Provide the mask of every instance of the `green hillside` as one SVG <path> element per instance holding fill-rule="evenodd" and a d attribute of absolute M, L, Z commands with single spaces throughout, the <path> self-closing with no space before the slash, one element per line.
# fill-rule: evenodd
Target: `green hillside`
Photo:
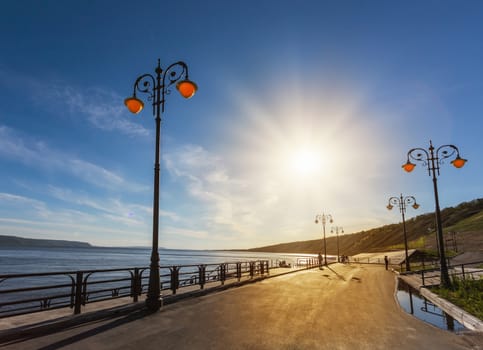
<path fill-rule="evenodd" d="M 455 207 L 444 208 L 441 213 L 447 249 L 458 249 L 459 251 L 480 250 L 483 244 L 483 199 L 476 199 L 469 202 L 465 202 Z M 404 249 L 404 243 L 402 222 L 352 234 L 339 235 L 340 255 L 353 255 L 365 252 L 373 252 Z M 435 217 L 434 213 L 426 213 L 406 221 L 409 248 L 413 248 L 430 251 L 436 251 Z M 310 253 L 315 254 L 323 250 L 323 239 L 293 242 L 249 249 L 249 251 L 289 253 Z M 327 253 L 331 255 L 337 254 L 337 246 L 336 237 L 327 237 Z M 457 238 L 454 244 L 453 237 Z M 457 232 L 453 236 L 451 232 Z"/>

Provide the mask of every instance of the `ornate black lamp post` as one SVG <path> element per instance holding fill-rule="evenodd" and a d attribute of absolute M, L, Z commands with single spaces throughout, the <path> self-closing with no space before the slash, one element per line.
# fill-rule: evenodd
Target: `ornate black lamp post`
<path fill-rule="evenodd" d="M 342 227 L 336 226 L 336 227 L 331 229 L 331 233 L 335 233 L 333 232 L 335 231 L 337 239 L 337 262 L 340 262 L 340 258 L 339 243 L 339 229 L 341 234 L 345 233 Z"/>
<path fill-rule="evenodd" d="M 327 258 L 326 239 L 326 235 L 325 228 L 326 222 L 328 219 L 330 223 L 333 223 L 333 220 L 331 214 L 326 214 L 322 213 L 324 214 L 317 214 L 315 218 L 315 222 L 317 225 L 320 221 L 322 224 L 323 229 L 324 249 L 324 264 L 327 265 Z"/>
<path fill-rule="evenodd" d="M 439 245 L 439 250 L 441 270 L 441 282 L 443 286 L 447 288 L 451 286 L 445 254 L 445 251 L 441 218 L 437 185 L 437 177 L 440 173 L 440 165 L 444 163 L 443 160 L 452 157 L 453 155 L 457 155 L 450 163 L 457 168 L 460 168 L 464 166 L 467 160 L 460 157 L 459 151 L 457 147 L 453 145 L 442 145 L 435 150 L 430 140 L 429 152 L 422 148 L 414 148 L 409 151 L 407 155 L 407 162 L 402 167 L 405 171 L 410 172 L 415 168 L 416 164 L 411 163 L 410 159 L 421 162 L 425 166 L 427 166 L 429 176 L 432 176 L 433 182 L 435 202 L 435 208 L 437 236 Z"/>
<path fill-rule="evenodd" d="M 416 199 L 412 196 L 408 196 L 404 197 L 401 193 L 400 197 L 390 197 L 388 202 L 387 209 L 392 211 L 393 206 L 399 206 L 400 211 L 402 216 L 403 228 L 404 237 L 405 251 L 405 257 L 406 271 L 410 271 L 410 266 L 408 254 L 408 249 L 407 234 L 405 222 L 405 214 L 407 205 L 411 205 L 415 209 L 419 209 L 419 204 L 417 204 Z"/>
<path fill-rule="evenodd" d="M 155 70 L 156 75 L 148 74 L 143 74 L 136 79 L 133 90 L 133 96 L 125 99 L 124 102 L 129 111 L 135 114 L 139 113 L 144 107 L 144 103 L 136 97 L 136 92 L 144 93 L 148 95 L 147 99 L 152 101 L 153 111 L 156 123 L 156 140 L 154 174 L 153 226 L 152 248 L 148 289 L 146 303 L 147 308 L 153 312 L 159 310 L 161 305 L 160 294 L 160 281 L 159 264 L 158 241 L 159 219 L 159 178 L 160 166 L 159 162 L 160 152 L 160 133 L 161 115 L 164 111 L 165 96 L 171 92 L 170 87 L 177 82 L 176 87 L 182 96 L 186 98 L 190 98 L 195 94 L 197 87 L 195 83 L 189 80 L 188 75 L 188 67 L 184 62 L 180 61 L 172 64 L 164 70 L 160 67 L 160 59 Z"/>

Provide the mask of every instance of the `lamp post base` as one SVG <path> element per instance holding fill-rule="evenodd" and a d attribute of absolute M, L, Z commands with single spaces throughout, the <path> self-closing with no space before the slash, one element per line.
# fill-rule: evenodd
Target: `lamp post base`
<path fill-rule="evenodd" d="M 146 307 L 148 310 L 149 311 L 153 313 L 159 311 L 161 307 L 163 304 L 162 299 L 158 298 L 152 298 L 154 299 L 147 298 L 145 304 L 146 302 Z"/>
<path fill-rule="evenodd" d="M 160 275 L 158 263 L 159 261 L 159 257 L 156 250 L 153 250 L 151 264 L 150 269 L 149 282 L 146 301 L 146 306 L 151 312 L 155 312 L 159 310 L 162 304 L 161 300 Z"/>

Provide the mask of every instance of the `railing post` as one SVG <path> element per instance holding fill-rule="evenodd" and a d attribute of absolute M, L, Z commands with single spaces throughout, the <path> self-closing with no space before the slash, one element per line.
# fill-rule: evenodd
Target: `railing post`
<path fill-rule="evenodd" d="M 141 285 L 140 280 L 139 268 L 135 268 L 134 271 L 134 276 L 132 276 L 132 280 L 131 282 L 132 286 L 132 290 L 133 302 L 138 302 L 138 297 L 141 293 L 140 289 Z"/>
<path fill-rule="evenodd" d="M 465 280 L 465 277 L 464 264 L 461 265 L 462 272 L 463 280 Z"/>
<path fill-rule="evenodd" d="M 89 272 L 83 281 L 82 286 L 82 296 L 81 301 L 82 299 L 82 305 L 84 305 L 85 306 L 88 301 L 89 297 L 87 290 L 88 284 L 87 280 L 94 272 Z"/>
<path fill-rule="evenodd" d="M 224 264 L 220 264 L 220 280 L 222 285 L 224 285 L 224 283 L 226 279 L 226 264 L 222 263 Z"/>
<path fill-rule="evenodd" d="M 249 262 L 250 266 L 249 264 L 250 278 L 252 278 L 254 277 L 254 262 L 250 261 L 252 262 Z"/>
<path fill-rule="evenodd" d="M 422 270 L 421 271 L 422 285 L 424 288 L 425 284 L 424 269 Z"/>
<path fill-rule="evenodd" d="M 76 282 L 73 276 L 69 275 L 68 275 L 71 280 L 71 285 L 70 302 L 70 308 L 73 308 L 75 304 L 75 298 L 76 286 Z"/>
<path fill-rule="evenodd" d="M 265 265 L 264 267 L 264 262 L 260 260 L 259 263 L 260 269 L 260 273 L 263 277 L 264 273 L 264 269 Z"/>
<path fill-rule="evenodd" d="M 81 312 L 82 296 L 82 292 L 83 272 L 79 270 L 76 274 L 76 284 L 75 293 L 74 310 L 74 314 L 80 314 Z"/>
<path fill-rule="evenodd" d="M 241 262 L 237 262 L 236 265 L 236 273 L 238 281 L 242 280 L 241 279 L 242 273 L 241 265 Z"/>
<path fill-rule="evenodd" d="M 205 271 L 206 273 L 206 267 L 203 263 L 201 266 L 200 264 L 198 268 L 199 270 L 199 277 L 200 289 L 204 289 L 204 287 L 206 280 L 206 276 Z"/>
<path fill-rule="evenodd" d="M 176 294 L 176 292 L 179 286 L 179 267 L 175 266 L 172 266 L 170 269 L 171 273 L 170 276 L 171 278 L 170 283 L 173 294 Z"/>

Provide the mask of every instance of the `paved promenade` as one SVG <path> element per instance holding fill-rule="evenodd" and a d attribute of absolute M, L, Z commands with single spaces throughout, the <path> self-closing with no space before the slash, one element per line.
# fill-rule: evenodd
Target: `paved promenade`
<path fill-rule="evenodd" d="M 33 338 L 19 339 L 8 344 L 0 343 L 2 349 L 162 349 L 375 349 L 483 349 L 483 333 L 456 334 L 436 328 L 417 319 L 401 310 L 395 299 L 395 275 L 379 266 L 333 264 L 330 268 L 307 270 L 266 280 L 256 283 L 164 306 L 160 312 L 148 316 L 139 311 L 126 315 L 85 324 Z"/>

